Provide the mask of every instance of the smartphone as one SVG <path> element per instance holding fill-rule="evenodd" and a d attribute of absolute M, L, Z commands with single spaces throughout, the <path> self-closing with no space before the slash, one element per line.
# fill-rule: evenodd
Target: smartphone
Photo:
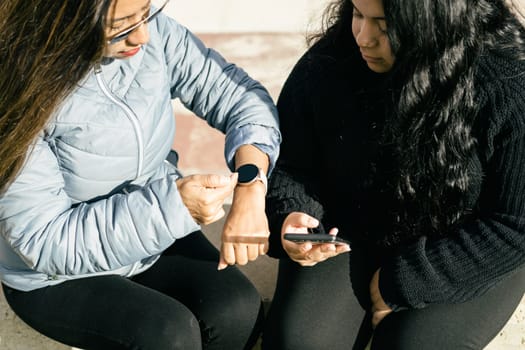
<path fill-rule="evenodd" d="M 312 233 L 299 234 L 293 233 L 284 233 L 284 239 L 297 243 L 311 242 L 312 244 L 316 244 L 331 243 L 339 245 L 340 244 L 344 244 L 351 245 L 348 241 L 333 235 L 328 234 Z"/>

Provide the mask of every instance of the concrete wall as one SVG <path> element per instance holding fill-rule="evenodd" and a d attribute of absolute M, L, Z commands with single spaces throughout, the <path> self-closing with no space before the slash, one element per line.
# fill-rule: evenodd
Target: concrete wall
<path fill-rule="evenodd" d="M 266 0 L 262 1 L 248 0 L 172 0 L 167 6 L 165 11 L 182 23 L 198 33 L 215 33 L 220 32 L 224 33 L 255 32 L 303 32 L 309 28 L 318 26 L 324 8 L 332 0 Z M 163 3 L 163 0 L 153 0 L 155 4 Z"/>
<path fill-rule="evenodd" d="M 195 32 L 204 33 L 219 33 L 260 32 L 264 33 L 273 32 L 303 32 L 312 28 L 318 28 L 321 20 L 323 9 L 334 0 L 266 0 L 262 1 L 248 0 L 171 0 L 165 11 Z M 525 14 L 525 0 L 507 0 L 512 3 Z M 165 0 L 153 0 L 153 4 L 162 4 Z"/>

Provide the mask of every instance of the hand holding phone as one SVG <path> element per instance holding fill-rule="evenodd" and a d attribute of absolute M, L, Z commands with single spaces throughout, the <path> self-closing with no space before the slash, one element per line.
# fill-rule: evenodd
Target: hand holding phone
<path fill-rule="evenodd" d="M 319 229 L 320 222 L 315 218 L 303 212 L 292 212 L 285 219 L 282 226 L 282 231 L 283 247 L 290 259 L 296 262 L 302 266 L 313 266 L 321 262 L 347 252 L 351 250 L 349 242 L 337 237 L 338 229 L 334 227 L 330 229 L 329 234 L 320 234 Z"/>
<path fill-rule="evenodd" d="M 309 242 L 313 244 L 321 244 L 330 243 L 338 245 L 344 244 L 349 245 L 351 244 L 347 241 L 334 235 L 317 233 L 307 233 L 303 234 L 297 233 L 284 233 L 284 239 L 297 243 L 302 243 Z"/>

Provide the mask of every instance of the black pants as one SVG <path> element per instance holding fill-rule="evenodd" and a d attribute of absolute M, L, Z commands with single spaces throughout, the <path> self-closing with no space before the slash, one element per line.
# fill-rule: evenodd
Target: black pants
<path fill-rule="evenodd" d="M 130 279 L 115 275 L 86 278 L 65 282 L 58 285 L 27 292 L 23 292 L 4 286 L 5 297 L 16 314 L 30 326 L 43 334 L 60 342 L 84 349 L 135 349 L 154 350 L 177 349 L 189 350 L 196 349 L 250 349 L 256 341 L 262 325 L 262 314 L 261 299 L 255 288 L 237 268 L 231 267 L 221 271 L 217 270 L 219 256 L 217 250 L 199 231 L 175 242 L 149 270 Z"/>
<path fill-rule="evenodd" d="M 287 258 L 280 261 L 277 286 L 273 301 L 269 311 L 263 336 L 263 350 L 364 349 L 372 334 L 370 316 L 359 305 L 350 286 L 348 254 L 344 254 L 311 267 L 303 267 Z M 409 310 L 392 313 L 381 322 L 373 334 L 372 350 L 387 349 L 417 350 L 482 349 L 498 334 L 519 304 L 525 290 L 525 269 L 522 269 L 482 296 L 468 302 L 457 304 L 433 305 L 423 309 Z"/>

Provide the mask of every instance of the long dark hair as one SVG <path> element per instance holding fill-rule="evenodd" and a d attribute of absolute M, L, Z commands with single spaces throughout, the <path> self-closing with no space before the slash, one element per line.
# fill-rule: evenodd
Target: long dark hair
<path fill-rule="evenodd" d="M 396 59 L 393 69 L 388 74 L 391 107 L 386 111 L 388 118 L 382 143 L 391 144 L 397 167 L 397 173 L 394 177 L 392 186 L 401 204 L 394 220 L 399 221 L 402 233 L 396 232 L 390 233 L 392 242 L 402 238 L 395 235 L 412 237 L 424 233 L 445 234 L 450 227 L 468 213 L 469 209 L 465 201 L 467 192 L 477 176 L 469 166 L 476 155 L 476 141 L 473 130 L 477 114 L 475 76 L 479 56 L 492 50 L 521 60 L 525 56 L 523 26 L 504 0 L 383 0 L 389 40 Z M 328 26 L 321 37 L 343 42 L 342 36 L 349 40 L 353 4 L 350 0 L 337 1 L 330 9 L 327 16 Z"/>
<path fill-rule="evenodd" d="M 0 102 L 0 191 L 4 191 L 17 175 L 20 170 L 33 143 L 65 96 L 73 90 L 78 82 L 83 78 L 95 62 L 101 58 L 104 46 L 104 24 L 110 1 L 106 0 L 1 0 L 0 5 Z"/>

